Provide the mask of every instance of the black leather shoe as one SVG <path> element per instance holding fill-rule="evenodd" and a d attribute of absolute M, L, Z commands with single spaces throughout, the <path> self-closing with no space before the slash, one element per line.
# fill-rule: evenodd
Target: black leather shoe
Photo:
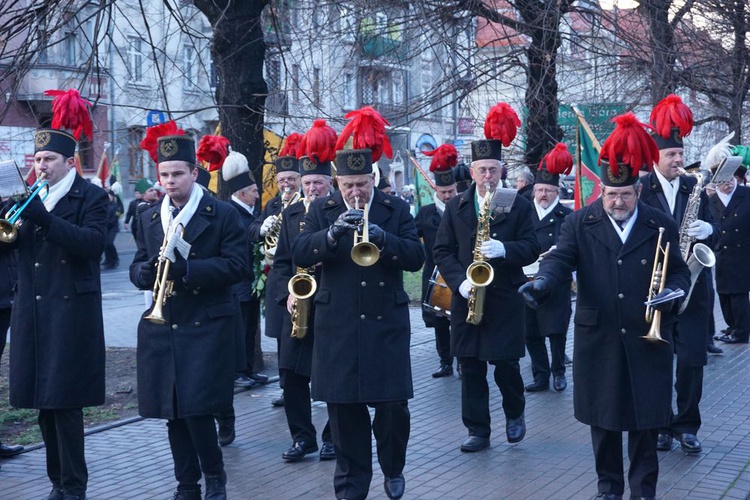
<path fill-rule="evenodd" d="M 676 436 L 679 441 L 680 441 L 681 449 L 684 453 L 690 454 L 695 453 L 700 453 L 702 450 L 702 446 L 700 442 L 697 438 L 695 434 L 687 433 L 683 433 Z"/>
<path fill-rule="evenodd" d="M 0 444 L 0 458 L 8 458 L 19 454 L 24 451 L 24 447 L 19 445 L 13 445 L 11 446 L 3 444 Z"/>
<path fill-rule="evenodd" d="M 386 494 L 389 499 L 399 499 L 403 496 L 405 488 L 405 480 L 403 474 L 398 476 L 390 478 L 386 477 L 384 483 L 384 489 Z"/>
<path fill-rule="evenodd" d="M 284 395 L 282 392 L 281 396 L 271 401 L 272 406 L 277 407 L 284 407 L 285 403 L 284 399 Z"/>
<path fill-rule="evenodd" d="M 267 375 L 259 373 L 254 373 L 248 376 L 257 383 L 260 384 L 267 384 L 269 379 Z"/>
<path fill-rule="evenodd" d="M 327 441 L 323 441 L 320 451 L 319 457 L 321 461 L 335 460 L 336 456 L 335 449 L 333 443 Z"/>
<path fill-rule="evenodd" d="M 174 495 L 173 500 L 202 500 L 201 489 L 195 489 L 193 490 L 180 490 L 176 491 Z"/>
<path fill-rule="evenodd" d="M 713 344 L 709 344 L 707 347 L 707 352 L 711 354 L 722 354 L 724 350 L 720 348 Z"/>
<path fill-rule="evenodd" d="M 224 473 L 218 475 L 205 475 L 206 490 L 204 500 L 227 500 L 226 489 L 226 474 Z"/>
<path fill-rule="evenodd" d="M 251 388 L 256 385 L 256 381 L 249 377 L 245 375 L 241 375 L 235 379 L 234 383 L 234 387 L 241 388 Z"/>
<path fill-rule="evenodd" d="M 87 498 L 85 493 L 79 495 L 69 494 L 64 494 L 63 499 L 64 500 L 86 500 Z"/>
<path fill-rule="evenodd" d="M 525 417 L 523 413 L 518 418 L 506 420 L 506 436 L 509 443 L 516 443 L 521 441 L 525 437 L 526 431 Z"/>
<path fill-rule="evenodd" d="M 622 500 L 622 495 L 615 494 L 611 493 L 599 493 L 596 498 L 598 499 L 600 498 L 606 500 Z"/>
<path fill-rule="evenodd" d="M 657 450 L 662 451 L 667 451 L 671 450 L 672 443 L 673 439 L 671 435 L 664 433 L 659 433 L 657 439 Z"/>
<path fill-rule="evenodd" d="M 549 380 L 539 377 L 534 380 L 534 382 L 525 386 L 525 390 L 528 392 L 537 392 L 549 390 Z"/>
<path fill-rule="evenodd" d="M 309 444 L 304 441 L 300 441 L 294 443 L 287 451 L 282 454 L 282 458 L 288 462 L 296 462 L 302 460 L 306 454 L 311 453 L 318 451 L 318 447 L 316 443 Z"/>
<path fill-rule="evenodd" d="M 567 381 L 565 375 L 556 375 L 553 379 L 553 389 L 558 392 L 560 392 L 564 391 L 567 387 Z"/>
<path fill-rule="evenodd" d="M 224 447 L 230 445 L 235 439 L 235 417 L 225 418 L 219 419 L 218 424 L 218 439 L 220 446 Z"/>
<path fill-rule="evenodd" d="M 478 436 L 469 436 L 461 445 L 460 450 L 463 452 L 476 452 L 488 447 L 489 447 L 490 443 L 490 439 Z"/>
<path fill-rule="evenodd" d="M 452 365 L 442 364 L 439 369 L 439 370 L 431 374 L 433 378 L 438 378 L 445 377 L 453 375 L 453 369 Z"/>
<path fill-rule="evenodd" d="M 457 367 L 456 369 L 458 378 L 461 379 L 462 379 L 462 368 L 460 364 L 461 363 L 457 363 Z"/>
<path fill-rule="evenodd" d="M 740 336 L 733 334 L 731 335 L 722 337 L 720 340 L 726 343 L 731 344 L 747 344 L 750 340 L 750 336 L 744 335 Z"/>
<path fill-rule="evenodd" d="M 47 500 L 62 500 L 64 499 L 64 495 L 62 489 L 57 487 L 53 487 L 47 498 Z"/>

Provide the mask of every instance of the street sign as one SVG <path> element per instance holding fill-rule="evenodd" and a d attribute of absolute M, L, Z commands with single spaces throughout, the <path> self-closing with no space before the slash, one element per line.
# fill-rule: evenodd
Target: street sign
<path fill-rule="evenodd" d="M 147 125 L 149 127 L 163 123 L 167 121 L 164 112 L 155 110 L 149 110 L 147 116 Z"/>

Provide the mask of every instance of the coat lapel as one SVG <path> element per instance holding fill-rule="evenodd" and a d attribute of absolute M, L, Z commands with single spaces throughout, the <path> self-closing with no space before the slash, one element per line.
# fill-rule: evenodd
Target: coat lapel
<path fill-rule="evenodd" d="M 475 194 L 476 186 L 473 185 L 461 195 L 458 206 L 457 215 L 471 230 L 471 234 L 472 236 L 476 234 L 476 229 L 478 220 L 475 208 Z"/>
<path fill-rule="evenodd" d="M 204 193 L 195 212 L 188 223 L 183 234 L 183 239 L 190 243 L 196 242 L 203 231 L 208 227 L 215 216 L 216 210 L 216 202 L 208 193 Z"/>
<path fill-rule="evenodd" d="M 638 202 L 638 215 L 629 236 L 622 247 L 620 255 L 625 255 L 642 245 L 646 241 L 653 237 L 658 231 L 659 226 L 658 222 L 651 209 L 644 203 Z"/>
<path fill-rule="evenodd" d="M 621 251 L 623 244 L 609 220 L 603 209 L 601 197 L 593 203 L 586 217 L 585 223 L 586 229 L 595 239 L 599 241 L 617 255 Z"/>

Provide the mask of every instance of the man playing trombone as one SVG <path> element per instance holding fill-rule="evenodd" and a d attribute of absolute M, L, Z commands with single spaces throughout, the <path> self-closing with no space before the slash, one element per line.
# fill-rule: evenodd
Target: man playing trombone
<path fill-rule="evenodd" d="M 643 166 L 649 168 L 658 158 L 658 147 L 632 112 L 615 118 L 616 127 L 603 146 L 600 157 L 602 197 L 590 205 L 570 215 L 563 224 L 556 249 L 542 260 L 535 280 L 518 289 L 532 307 L 549 297 L 553 290 L 568 280 L 573 271 L 577 271 L 578 294 L 575 315 L 573 371 L 574 381 L 574 409 L 576 419 L 590 426 L 598 481 L 598 498 L 620 500 L 624 492 L 622 432 L 628 432 L 629 482 L 631 498 L 655 498 L 658 473 L 656 438 L 658 429 L 669 424 L 671 411 L 672 347 L 659 338 L 659 317 L 673 318 L 679 307 L 678 290 L 688 290 L 691 275 L 679 252 L 677 226 L 672 217 L 639 201 L 640 189 L 638 171 Z M 631 144 L 644 144 L 643 150 Z M 643 306 L 646 299 L 651 303 L 647 308 Z M 655 287 L 660 293 L 650 293 Z"/>
<path fill-rule="evenodd" d="M 162 202 L 144 212 L 138 220 L 137 249 L 130 271 L 130 279 L 139 289 L 154 289 L 154 305 L 141 318 L 138 328 L 137 362 L 139 413 L 144 417 L 166 419 L 178 487 L 174 498 L 181 500 L 201 500 L 199 480 L 204 473 L 206 486 L 206 497 L 217 500 L 226 499 L 226 476 L 213 415 L 231 410 L 235 369 L 234 334 L 235 309 L 233 305 L 232 286 L 249 273 L 247 240 L 236 209 L 209 196 L 196 182 L 198 176 L 193 139 L 185 135 L 167 135 L 156 139 L 159 179 L 166 192 Z"/>

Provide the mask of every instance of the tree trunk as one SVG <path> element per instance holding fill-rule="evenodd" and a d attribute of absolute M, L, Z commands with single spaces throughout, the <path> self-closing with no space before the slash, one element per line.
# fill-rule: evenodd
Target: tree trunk
<path fill-rule="evenodd" d="M 674 65 L 676 61 L 673 29 L 668 17 L 671 0 L 644 0 L 640 5 L 649 21 L 651 44 L 653 59 L 651 69 L 651 103 L 654 107 L 659 101 L 675 90 L 676 84 L 674 76 Z"/>

